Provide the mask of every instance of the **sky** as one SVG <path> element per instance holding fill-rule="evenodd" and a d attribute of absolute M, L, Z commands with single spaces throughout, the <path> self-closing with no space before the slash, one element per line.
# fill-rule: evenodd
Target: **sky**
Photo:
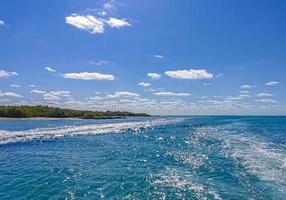
<path fill-rule="evenodd" d="M 286 2 L 282 0 L 271 1 L 263 0 L 240 1 L 236 0 L 146 0 L 142 1 L 126 0 L 51 0 L 47 1 L 41 0 L 0 0 L 0 105 L 45 105 L 77 109 L 100 110 L 122 110 L 163 115 L 286 115 L 286 11 Z"/>

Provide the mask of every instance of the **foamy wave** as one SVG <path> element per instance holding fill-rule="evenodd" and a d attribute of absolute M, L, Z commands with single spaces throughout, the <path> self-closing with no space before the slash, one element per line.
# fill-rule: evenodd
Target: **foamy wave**
<path fill-rule="evenodd" d="M 211 127 L 203 127 L 197 128 L 195 136 L 189 143 L 196 144 L 201 143 L 211 138 L 215 141 L 220 141 L 222 145 L 221 151 L 225 156 L 230 158 L 238 164 L 243 166 L 249 173 L 255 176 L 269 186 L 281 192 L 286 192 L 286 146 L 278 145 L 261 137 L 252 135 L 247 129 L 238 129 L 235 131 L 233 131 L 233 123 L 230 127 L 226 126 L 218 127 L 217 128 Z M 242 182 L 245 182 L 245 176 L 241 177 L 238 175 Z"/>
<path fill-rule="evenodd" d="M 109 133 L 113 132 L 116 133 L 121 132 L 125 130 L 131 129 L 134 131 L 138 131 L 142 129 L 153 127 L 158 125 L 162 125 L 179 122 L 178 120 L 156 119 L 152 119 L 147 121 L 133 122 L 123 122 L 119 123 L 99 124 L 85 125 L 69 126 L 63 126 L 51 128 L 40 128 L 32 129 L 24 131 L 12 131 L 0 130 L 0 144 L 5 144 L 19 142 L 29 141 L 35 139 L 46 139 L 58 137 L 77 135 L 93 135 L 105 133 Z"/>
<path fill-rule="evenodd" d="M 196 151 L 193 155 L 191 152 L 182 152 L 176 151 L 178 152 L 172 152 L 168 151 L 166 154 L 166 156 L 172 156 L 175 160 L 183 163 L 192 166 L 192 168 L 196 169 L 203 165 L 206 161 L 207 159 L 208 161 L 208 156 L 203 154 L 202 155 L 197 152 Z"/>
<path fill-rule="evenodd" d="M 194 195 L 197 199 L 201 199 L 205 200 L 209 199 L 222 200 L 220 196 L 217 191 L 212 188 L 205 186 L 197 181 L 193 174 L 189 173 L 189 172 L 167 167 L 165 171 L 164 171 L 155 177 L 159 177 L 151 183 L 153 185 L 160 188 L 164 188 L 168 187 L 176 189 L 176 192 L 173 193 L 176 197 L 184 199 L 184 195 L 190 195 L 190 194 Z"/>

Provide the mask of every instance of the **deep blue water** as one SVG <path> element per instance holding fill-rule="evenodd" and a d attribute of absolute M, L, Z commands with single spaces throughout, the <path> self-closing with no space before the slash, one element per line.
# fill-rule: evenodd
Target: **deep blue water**
<path fill-rule="evenodd" d="M 150 118 L 137 118 L 106 120 L 0 120 L 0 199 L 94 199 L 239 199 L 286 199 L 286 117 L 152 117 Z"/>

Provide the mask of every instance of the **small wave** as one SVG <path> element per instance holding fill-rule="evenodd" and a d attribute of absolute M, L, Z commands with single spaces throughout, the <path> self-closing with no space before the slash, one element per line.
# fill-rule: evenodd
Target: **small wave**
<path fill-rule="evenodd" d="M 166 156 L 170 156 L 174 158 L 175 160 L 183 163 L 186 164 L 190 165 L 192 168 L 196 169 L 203 165 L 206 161 L 207 159 L 208 161 L 208 156 L 204 154 L 201 155 L 197 152 L 196 151 L 193 155 L 191 152 L 178 152 L 180 151 L 172 152 L 168 151 L 166 154 Z"/>
<path fill-rule="evenodd" d="M 231 159 L 236 163 L 244 168 L 248 173 L 253 175 L 256 177 L 269 187 L 283 193 L 286 191 L 286 150 L 285 146 L 276 144 L 259 136 L 251 134 L 247 128 L 231 124 L 231 125 L 212 127 L 201 127 L 197 128 L 195 136 L 189 142 L 190 144 L 195 145 L 202 144 L 207 141 L 211 140 L 220 142 L 221 146 L 216 149 L 227 157 Z M 249 182 L 246 180 L 247 176 L 241 176 L 238 174 L 238 179 L 242 182 Z"/>
<path fill-rule="evenodd" d="M 82 125 L 72 126 L 74 125 L 68 126 L 62 126 L 50 128 L 40 128 L 32 129 L 24 131 L 12 131 L 0 130 L 0 144 L 4 144 L 29 141 L 36 139 L 46 139 L 58 137 L 77 135 L 93 135 L 105 133 L 110 133 L 112 132 L 117 133 L 121 132 L 125 130 L 131 129 L 136 132 L 141 130 L 159 125 L 164 125 L 178 122 L 178 119 L 153 119 L 148 121 L 126 122 L 116 123 L 102 124 Z"/>
<path fill-rule="evenodd" d="M 201 199 L 205 200 L 209 199 L 222 200 L 220 196 L 217 191 L 196 181 L 196 177 L 192 174 L 190 172 L 184 171 L 177 169 L 166 167 L 166 169 L 161 173 L 155 176 L 158 177 L 150 183 L 153 183 L 151 184 L 159 188 L 165 189 L 168 188 L 172 188 L 176 190 L 173 193 L 176 197 L 181 199 L 190 198 L 190 196 L 194 196 L 197 199 Z"/>

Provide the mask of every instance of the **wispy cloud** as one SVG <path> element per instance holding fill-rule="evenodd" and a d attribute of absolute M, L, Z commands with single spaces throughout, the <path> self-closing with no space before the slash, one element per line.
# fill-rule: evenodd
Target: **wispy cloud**
<path fill-rule="evenodd" d="M 46 93 L 46 92 L 42 90 L 38 90 L 34 89 L 35 90 L 31 90 L 30 93 L 42 94 Z"/>
<path fill-rule="evenodd" d="M 88 64 L 100 66 L 104 65 L 109 63 L 109 61 L 104 60 L 101 60 L 97 61 L 87 61 Z"/>
<path fill-rule="evenodd" d="M 250 92 L 251 91 L 243 90 L 239 92 L 242 94 L 249 94 Z"/>
<path fill-rule="evenodd" d="M 204 69 L 191 69 L 189 70 L 183 70 L 167 71 L 164 73 L 168 76 L 175 79 L 209 79 L 213 78 L 213 74 L 208 72 Z"/>
<path fill-rule="evenodd" d="M 119 19 L 111 17 L 107 20 L 105 20 L 106 25 L 107 24 L 112 28 L 121 28 L 125 26 L 130 26 L 132 25 L 128 22 L 127 21 L 127 20 L 123 18 L 124 19 Z"/>
<path fill-rule="evenodd" d="M 0 70 L 0 78 L 8 78 L 13 76 L 17 76 L 18 74 L 15 72 L 11 72 L 3 70 Z"/>
<path fill-rule="evenodd" d="M 254 101 L 262 103 L 278 103 L 278 101 L 273 99 L 255 99 Z"/>
<path fill-rule="evenodd" d="M 113 94 L 109 95 L 107 95 L 106 98 L 120 98 L 124 97 L 126 98 L 133 97 L 137 97 L 141 96 L 137 93 L 130 92 L 126 91 L 118 91 Z"/>
<path fill-rule="evenodd" d="M 154 95 L 159 96 L 177 96 L 182 97 L 187 96 L 191 96 L 191 94 L 189 93 L 181 93 L 167 92 L 157 92 L 153 93 Z"/>
<path fill-rule="evenodd" d="M 221 73 L 219 73 L 215 75 L 215 78 L 219 78 L 223 76 L 225 74 Z"/>
<path fill-rule="evenodd" d="M 5 24 L 6 23 L 2 20 L 0 20 L 0 26 L 4 26 Z"/>
<path fill-rule="evenodd" d="M 13 97 L 22 98 L 23 96 L 19 94 L 12 92 L 4 92 L 0 91 L 0 97 Z"/>
<path fill-rule="evenodd" d="M 138 83 L 139 86 L 146 87 L 150 87 L 152 85 L 150 83 L 142 82 Z"/>
<path fill-rule="evenodd" d="M 246 85 L 241 85 L 240 88 L 243 89 L 248 89 L 256 87 L 252 85 L 244 84 Z"/>
<path fill-rule="evenodd" d="M 46 70 L 50 72 L 56 72 L 56 70 L 50 67 L 45 67 Z"/>
<path fill-rule="evenodd" d="M 269 93 L 259 93 L 255 96 L 260 97 L 272 97 L 273 95 Z"/>
<path fill-rule="evenodd" d="M 161 78 L 161 75 L 157 73 L 147 73 L 147 76 L 154 80 L 158 80 L 157 79 Z"/>
<path fill-rule="evenodd" d="M 63 74 L 63 77 L 67 79 L 71 79 L 86 80 L 114 80 L 114 76 L 110 74 L 105 74 L 94 72 L 82 72 L 78 73 L 67 73 Z"/>
<path fill-rule="evenodd" d="M 161 59 L 164 58 L 164 55 L 158 54 L 153 55 L 154 59 L 155 58 Z"/>
<path fill-rule="evenodd" d="M 10 87 L 14 87 L 19 88 L 21 86 L 17 84 L 10 84 Z"/>
<path fill-rule="evenodd" d="M 279 84 L 279 82 L 277 81 L 268 81 L 270 82 L 266 82 L 265 85 L 268 86 L 274 86 Z"/>

